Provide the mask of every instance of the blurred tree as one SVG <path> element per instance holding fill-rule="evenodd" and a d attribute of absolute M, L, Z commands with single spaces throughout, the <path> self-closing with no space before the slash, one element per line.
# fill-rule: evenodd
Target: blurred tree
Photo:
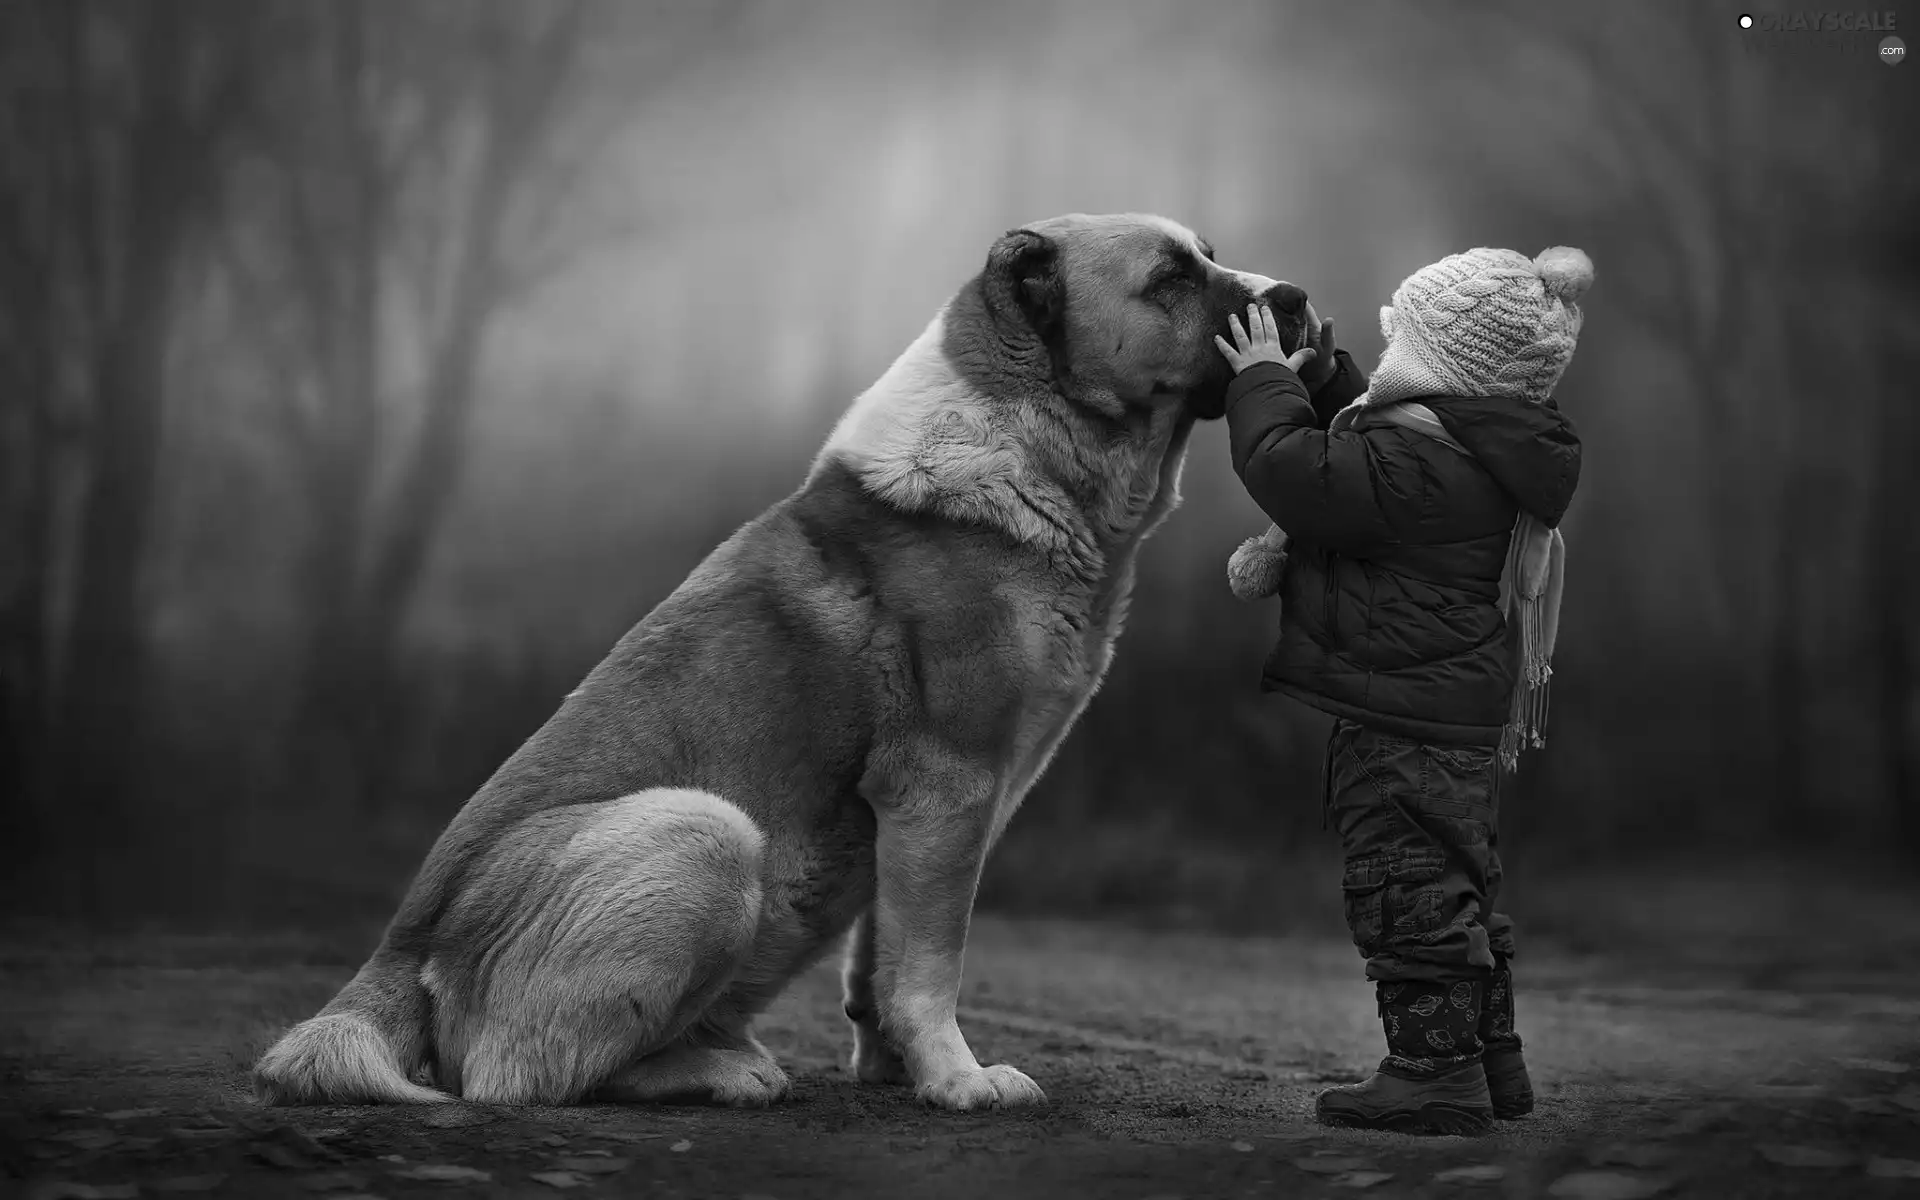
<path fill-rule="evenodd" d="M 280 9 L 278 46 L 285 69 L 272 100 L 271 136 L 262 140 L 254 210 L 233 228 L 231 262 L 258 320 L 282 314 L 272 346 L 295 381 L 281 407 L 310 521 L 296 585 L 310 611 L 294 725 L 320 762 L 346 771 L 350 790 L 369 791 L 366 773 L 389 757 L 395 725 L 395 641 L 436 528 L 456 488 L 475 395 L 475 378 L 488 324 L 519 283 L 508 253 L 509 217 L 533 185 L 581 43 L 582 4 L 390 4 L 347 0 L 322 6 L 291 4 Z M 401 391 L 416 394 L 410 441 L 397 438 L 391 402 Z M 383 504 L 378 487 L 384 466 L 392 473 Z M 382 462 L 383 446 L 400 446 L 391 464 Z"/>
<path fill-rule="evenodd" d="M 1726 779 L 1726 787 L 1761 789 L 1774 828 L 1804 834 L 1816 824 L 1810 776 L 1805 576 L 1816 529 L 1811 496 L 1824 464 L 1808 450 L 1802 405 L 1773 399 L 1798 311 L 1773 287 L 1827 230 L 1809 219 L 1830 209 L 1853 180 L 1778 135 L 1788 115 L 1779 106 L 1803 93 L 1782 85 L 1775 64 L 1744 49 L 1730 17 L 1654 4 L 1625 4 L 1590 11 L 1556 10 L 1553 20 L 1518 0 L 1485 0 L 1475 9 L 1524 49 L 1512 61 L 1547 65 L 1541 74 L 1578 100 L 1567 109 L 1587 119 L 1551 175 L 1521 183 L 1510 199 L 1519 208 L 1531 199 L 1556 226 L 1575 220 L 1595 230 L 1604 281 L 1616 307 L 1642 315 L 1645 330 L 1664 342 L 1681 369 L 1686 403 L 1703 445 L 1694 495 L 1705 504 L 1717 623 L 1728 631 L 1717 653 L 1693 644 L 1687 654 L 1724 672 L 1739 686 L 1701 727 L 1728 763 L 1748 761 L 1754 744 L 1765 744 L 1770 758 L 1750 780 Z M 1468 153 L 1484 156 L 1499 140 L 1489 136 Z M 1686 804 L 1711 803 L 1710 797 L 1691 789 Z M 1534 113 L 1509 112 L 1509 120 L 1535 121 Z"/>
<path fill-rule="evenodd" d="M 19 491 L 22 564 L 6 605 L 7 783 L 44 796 L 38 785 L 57 782 L 63 813 L 82 815 L 96 829 L 117 830 L 127 770 L 138 754 L 146 660 L 140 587 L 149 534 L 174 291 L 183 261 L 215 220 L 227 156 L 257 78 L 251 40 L 257 10 L 243 0 L 187 0 L 166 6 L 57 0 L 9 5 L 0 21 L 10 87 L 1 132 L 9 174 L 0 208 L 8 382 L 22 400 Z M 53 526 L 62 519 L 63 451 L 72 446 L 85 489 L 71 548 L 63 548 Z M 59 628 L 51 588 L 64 567 L 72 594 L 63 648 L 53 651 Z M 62 414 L 75 399 L 72 439 Z"/>
<path fill-rule="evenodd" d="M 1910 216 L 1920 208 L 1920 169 L 1910 151 L 1920 133 L 1920 108 L 1909 104 L 1887 106 L 1879 146 L 1882 170 L 1876 174 L 1887 185 L 1878 220 L 1869 223 L 1859 261 L 1877 263 L 1880 286 L 1872 298 L 1881 317 L 1873 337 L 1882 344 L 1881 369 L 1870 379 L 1872 464 L 1869 474 L 1866 611 L 1867 659 L 1875 678 L 1870 696 L 1884 786 L 1889 790 L 1895 840 L 1907 861 L 1920 864 L 1920 648 L 1911 617 L 1916 586 L 1920 586 L 1920 473 L 1915 462 L 1920 445 L 1920 421 L 1915 418 L 1912 395 L 1903 385 L 1920 373 L 1920 303 L 1913 290 L 1920 277 L 1920 236 Z"/>
<path fill-rule="evenodd" d="M 64 135 L 75 115 L 71 92 L 79 82 L 49 51 L 72 38 L 72 29 L 55 23 L 60 15 L 71 21 L 75 12 L 43 4 L 15 6 L 0 13 L 0 70 L 17 82 L 0 113 L 0 270 L 0 367 L 9 404 L 0 409 L 5 512 L 9 519 L 8 540 L 16 551 L 0 561 L 7 572 L 0 586 L 0 790 L 13 797 L 36 797 L 47 729 L 52 671 L 52 601 L 56 459 L 63 439 L 59 359 L 63 333 L 72 324 L 66 295 L 48 286 L 53 280 L 76 275 L 61 259 L 76 252 L 75 240 L 55 234 L 65 211 L 53 193 L 72 173 L 71 157 L 81 141 Z"/>
<path fill-rule="evenodd" d="M 281 46 L 287 69 L 274 100 L 273 138 L 262 143 L 255 212 L 236 226 L 230 261 L 257 314 L 297 313 L 279 323 L 278 352 L 301 386 L 289 390 L 284 411 L 311 522 L 298 585 L 312 612 L 294 729 L 317 763 L 362 801 L 374 799 L 404 733 L 400 664 L 401 630 L 444 516 L 460 485 L 487 332 L 496 315 L 568 266 L 582 245 L 607 233 L 568 220 L 582 182 L 617 122 L 589 111 L 596 97 L 583 67 L 596 44 L 617 43 L 616 23 L 643 15 L 640 7 L 572 0 L 387 3 L 345 0 L 322 6 L 291 4 L 282 9 Z M 710 28 L 733 10 L 696 5 L 672 14 L 649 6 L 642 35 L 683 52 L 686 21 Z"/>

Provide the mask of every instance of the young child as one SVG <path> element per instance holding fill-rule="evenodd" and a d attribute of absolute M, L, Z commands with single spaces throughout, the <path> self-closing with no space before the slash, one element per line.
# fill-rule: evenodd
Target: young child
<path fill-rule="evenodd" d="M 1250 495 L 1279 528 L 1241 547 L 1229 573 L 1242 596 L 1278 591 L 1283 603 L 1279 640 L 1266 662 L 1262 690 L 1282 692 L 1336 717 L 1327 751 L 1325 813 L 1343 840 L 1345 916 L 1377 992 L 1388 1054 L 1366 1082 L 1328 1089 L 1316 1101 L 1322 1122 L 1420 1133 L 1471 1134 L 1532 1110 L 1532 1091 L 1513 1026 L 1511 923 L 1494 909 L 1502 874 L 1497 852 L 1499 768 L 1512 768 L 1524 741 L 1539 746 L 1564 555 L 1557 528 L 1578 483 L 1581 443 L 1551 394 L 1572 356 L 1583 316 L 1575 303 L 1592 281 L 1592 264 L 1581 250 L 1557 246 L 1532 259 L 1510 250 L 1476 249 L 1449 257 L 1406 278 L 1380 315 L 1387 346 L 1369 382 L 1310 311 L 1308 344 L 1289 356 L 1267 311 L 1250 310 L 1246 330 L 1232 318 L 1233 344 L 1216 339 L 1237 374 L 1226 396 L 1232 461 Z"/>

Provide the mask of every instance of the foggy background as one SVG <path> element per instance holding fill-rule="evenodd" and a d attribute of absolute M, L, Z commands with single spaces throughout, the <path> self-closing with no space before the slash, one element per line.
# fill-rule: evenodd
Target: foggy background
<path fill-rule="evenodd" d="M 1375 312 L 1406 273 L 1469 245 L 1584 247 L 1598 266 L 1581 346 L 1559 394 L 1589 450 L 1568 522 L 1569 566 L 1548 742 L 1506 794 L 1502 836 L 1517 917 L 1598 903 L 1566 880 L 1733 881 L 1738 903 L 1788 905 L 1803 874 L 1912 876 L 1920 855 L 1913 384 L 1920 371 L 1920 176 L 1913 159 L 1920 70 L 1778 34 L 1763 48 L 1727 5 L 1049 0 L 780 0 L 776 3 L 54 0 L 9 4 L 0 18 L 0 598 L 8 903 L 108 914 L 386 912 L 439 827 L 611 646 L 729 532 L 795 487 L 832 424 L 1016 224 L 1068 211 L 1157 211 L 1200 229 L 1227 264 L 1299 282 L 1367 368 L 1381 351 Z M 1338 930 L 1337 846 L 1318 826 L 1324 718 L 1256 690 L 1276 611 L 1230 597 L 1224 561 L 1265 520 L 1232 479 L 1222 425 L 1196 433 L 1179 510 L 1152 541 L 1114 671 L 990 863 L 982 903 L 1003 909 L 1180 915 L 1232 925 L 1281 926 L 1310 911 Z"/>

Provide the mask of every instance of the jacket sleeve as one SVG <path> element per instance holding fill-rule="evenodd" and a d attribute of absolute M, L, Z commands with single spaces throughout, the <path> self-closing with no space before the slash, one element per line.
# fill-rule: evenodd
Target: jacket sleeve
<path fill-rule="evenodd" d="M 1333 415 L 1351 403 L 1367 390 L 1369 380 L 1345 350 L 1335 349 L 1336 371 L 1312 391 L 1311 400 L 1318 428 L 1327 429 Z"/>
<path fill-rule="evenodd" d="M 1332 433 L 1316 427 L 1313 406 L 1299 377 L 1282 363 L 1258 363 L 1241 372 L 1227 389 L 1226 412 L 1233 466 L 1252 499 L 1282 531 L 1335 551 L 1351 553 L 1398 540 L 1390 515 L 1382 505 L 1375 454 L 1364 435 L 1348 431 Z"/>

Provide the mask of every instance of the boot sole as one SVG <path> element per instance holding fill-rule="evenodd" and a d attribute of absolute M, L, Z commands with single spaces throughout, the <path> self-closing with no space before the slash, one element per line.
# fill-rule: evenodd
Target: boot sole
<path fill-rule="evenodd" d="M 1317 1114 L 1321 1123 L 1330 1126 L 1376 1130 L 1423 1136 L 1481 1136 L 1491 1131 L 1492 1119 L 1489 1110 L 1464 1108 L 1445 1104 L 1427 1104 L 1416 1110 L 1375 1115 L 1338 1111 L 1322 1111 Z"/>

